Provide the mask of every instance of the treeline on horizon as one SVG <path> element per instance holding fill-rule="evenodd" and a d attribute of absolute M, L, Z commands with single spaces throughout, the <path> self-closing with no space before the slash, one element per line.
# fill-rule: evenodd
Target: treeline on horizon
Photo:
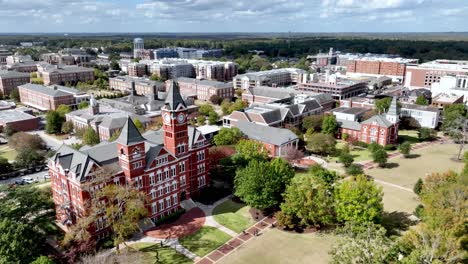
<path fill-rule="evenodd" d="M 225 55 L 230 59 L 247 54 L 252 50 L 262 50 L 266 56 L 271 58 L 278 57 L 303 57 L 314 54 L 321 50 L 325 52 L 331 47 L 342 52 L 349 52 L 385 54 L 397 54 L 403 57 L 418 59 L 422 62 L 438 59 L 447 59 L 468 60 L 468 41 L 457 41 L 451 40 L 439 41 L 396 39 L 379 39 L 356 37 L 321 37 L 269 38 L 265 37 L 261 38 L 204 38 L 184 36 L 178 37 L 174 36 L 167 37 L 154 37 L 148 36 L 144 37 L 145 43 L 145 48 L 152 49 L 173 46 L 200 48 L 217 48 L 225 50 Z M 0 39 L 0 44 L 7 45 L 17 45 L 21 42 L 43 42 L 49 50 L 54 51 L 64 48 L 79 47 L 105 47 L 108 53 L 128 52 L 132 50 L 133 35 L 113 36 L 24 36 L 2 35 Z"/>

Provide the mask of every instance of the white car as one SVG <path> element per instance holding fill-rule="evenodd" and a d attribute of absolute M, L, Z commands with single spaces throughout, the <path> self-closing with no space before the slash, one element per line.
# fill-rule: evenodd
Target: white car
<path fill-rule="evenodd" d="M 28 177 L 24 178 L 23 177 L 24 182 L 28 184 L 30 184 L 36 182 L 36 180 L 32 178 Z"/>

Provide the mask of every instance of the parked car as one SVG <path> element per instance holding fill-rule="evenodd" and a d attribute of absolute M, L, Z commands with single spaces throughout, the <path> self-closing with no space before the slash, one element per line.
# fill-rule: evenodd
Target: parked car
<path fill-rule="evenodd" d="M 17 181 L 16 179 L 14 183 L 17 185 L 24 185 L 25 183 L 26 182 L 22 179 L 17 179 Z"/>
<path fill-rule="evenodd" d="M 23 178 L 23 179 L 26 184 L 30 184 L 36 182 L 36 180 L 32 178 L 28 177 L 27 177 Z"/>
<path fill-rule="evenodd" d="M 50 175 L 47 173 L 43 175 L 44 179 L 47 180 L 45 179 L 50 179 Z"/>

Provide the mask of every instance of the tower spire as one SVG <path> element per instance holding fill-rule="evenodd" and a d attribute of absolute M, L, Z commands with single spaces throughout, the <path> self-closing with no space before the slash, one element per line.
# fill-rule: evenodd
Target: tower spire
<path fill-rule="evenodd" d="M 395 95 L 392 99 L 390 106 L 386 114 L 386 119 L 395 124 L 396 123 L 399 121 L 397 105 L 397 99 Z"/>

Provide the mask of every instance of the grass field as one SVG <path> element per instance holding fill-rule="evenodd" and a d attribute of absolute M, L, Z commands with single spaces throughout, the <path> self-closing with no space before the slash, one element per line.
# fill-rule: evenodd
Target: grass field
<path fill-rule="evenodd" d="M 238 233 L 239 233 L 246 229 L 250 226 L 255 222 L 251 217 L 249 211 L 249 207 L 244 204 L 236 203 L 231 200 L 227 200 L 214 208 L 213 212 L 213 216 L 216 221 L 220 224 Z"/>
<path fill-rule="evenodd" d="M 147 256 L 145 259 L 139 260 L 139 263 L 146 264 L 160 263 L 163 264 L 185 264 L 192 263 L 191 259 L 190 259 L 179 253 L 178 253 L 173 249 L 169 247 L 161 247 L 157 244 L 151 243 L 136 243 L 129 246 L 142 252 Z M 158 251 L 159 257 L 159 262 L 156 262 L 156 251 Z"/>
<path fill-rule="evenodd" d="M 190 251 L 201 257 L 204 256 L 212 251 L 222 245 L 230 239 L 231 239 L 231 236 L 213 227 L 204 226 L 199 230 L 193 234 L 185 237 L 179 238 L 179 242 L 186 248 Z"/>
<path fill-rule="evenodd" d="M 355 162 L 365 161 L 370 160 L 372 160 L 371 153 L 370 151 L 364 148 L 356 147 L 354 147 L 354 149 L 350 151 L 350 153 L 353 157 Z M 342 149 L 345 145 L 346 143 L 343 141 L 338 141 L 336 145 L 336 149 Z M 335 163 L 338 161 L 338 157 L 331 157 L 330 159 L 330 163 Z"/>
<path fill-rule="evenodd" d="M 389 163 L 396 165 L 389 168 L 375 168 L 367 171 L 367 174 L 372 176 L 377 179 L 398 185 L 404 187 L 412 189 L 418 178 L 423 178 L 434 172 L 445 172 L 449 170 L 459 171 L 463 168 L 463 163 L 454 161 L 451 159 L 457 153 L 458 145 L 449 143 L 442 144 L 437 144 L 418 150 L 412 151 L 412 154 L 416 154 L 416 158 L 403 158 L 401 157 L 389 160 Z"/>
<path fill-rule="evenodd" d="M 7 145 L 4 145 L 0 147 L 0 156 L 5 158 L 9 160 L 10 161 L 14 161 L 17 155 L 17 151 L 11 148 Z"/>
<path fill-rule="evenodd" d="M 330 262 L 330 257 L 328 253 L 331 249 L 336 239 L 333 235 L 323 234 L 299 234 L 286 232 L 275 229 L 267 232 L 243 245 L 234 252 L 220 260 L 220 264 L 241 264 L 245 263 L 268 264 L 304 264 L 308 263 L 323 264 Z"/>
<path fill-rule="evenodd" d="M 420 142 L 418 136 L 418 131 L 414 130 L 399 130 L 398 133 L 398 140 L 401 144 L 402 143 L 406 141 L 412 143 L 410 144 L 418 143 Z"/>

